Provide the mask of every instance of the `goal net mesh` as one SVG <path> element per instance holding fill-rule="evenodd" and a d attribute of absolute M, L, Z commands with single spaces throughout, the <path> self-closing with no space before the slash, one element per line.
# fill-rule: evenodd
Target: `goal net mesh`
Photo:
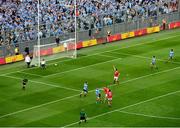
<path fill-rule="evenodd" d="M 76 50 L 76 42 L 74 38 L 73 38 L 71 39 L 70 39 L 62 41 L 58 44 L 55 43 L 43 45 L 34 45 L 33 55 L 33 59 L 32 60 L 31 65 L 38 66 L 40 66 L 40 61 L 41 63 L 42 59 L 45 59 L 45 61 L 49 61 L 57 59 L 66 57 L 71 58 L 76 58 L 77 55 Z"/>

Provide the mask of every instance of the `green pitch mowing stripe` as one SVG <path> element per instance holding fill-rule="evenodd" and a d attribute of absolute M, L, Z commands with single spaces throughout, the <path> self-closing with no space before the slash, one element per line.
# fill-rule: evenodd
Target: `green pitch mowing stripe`
<path fill-rule="evenodd" d="M 172 120 L 180 120 L 180 116 L 179 118 L 173 117 L 160 116 L 150 115 L 138 113 L 131 112 L 123 111 L 119 110 L 118 112 L 119 112 L 132 115 L 142 116 L 146 117 L 155 118 L 163 119 Z"/>
<path fill-rule="evenodd" d="M 37 84 L 41 84 L 54 87 L 59 88 L 60 88 L 73 91 L 80 92 L 82 92 L 80 90 L 69 88 L 58 85 L 45 83 L 43 82 L 30 80 L 29 81 L 34 83 Z M 14 79 L 22 80 L 22 78 L 10 76 L 5 76 L 3 77 L 8 77 Z"/>
<path fill-rule="evenodd" d="M 146 59 L 150 60 L 153 58 L 151 57 L 143 56 L 131 54 L 128 53 L 124 53 L 120 52 L 121 53 L 115 52 L 110 52 L 112 53 L 122 55 L 130 56 L 138 58 Z M 157 61 L 160 61 L 169 63 L 176 64 L 180 65 L 180 62 L 178 61 L 176 61 L 168 62 L 167 59 L 158 59 L 156 58 Z"/>
<path fill-rule="evenodd" d="M 93 54 L 85 56 L 80 57 L 80 59 L 84 57 L 87 57 L 96 55 L 101 54 L 107 52 L 111 52 L 112 50 L 112 52 L 117 50 L 124 49 L 128 48 L 135 47 L 146 44 L 147 44 L 151 43 L 149 44 L 159 41 L 161 41 L 173 38 L 178 37 L 180 36 L 180 35 L 175 35 L 177 36 L 171 36 L 163 39 L 159 39 L 152 41 L 149 42 L 148 40 L 148 42 L 140 43 L 133 45 L 128 46 L 120 48 L 118 48 L 111 50 L 100 52 Z M 21 71 L 21 72 L 24 71 L 30 70 L 30 71 L 34 69 L 35 68 L 31 69 L 26 69 Z M 41 75 L 31 73 L 28 74 L 30 74 L 38 76 L 43 76 Z M 59 62 L 62 63 L 68 61 L 72 61 L 68 59 L 69 60 L 61 61 Z M 9 72 L 11 73 L 6 73 L 3 75 L 7 75 L 12 73 L 14 72 Z M 39 69 L 38 69 L 38 70 L 42 71 Z M 25 75 L 27 73 L 26 71 Z M 50 76 L 52 75 L 47 75 Z M 56 61 L 55 63 L 57 63 Z M 17 72 L 19 72 L 18 70 Z M 32 72 L 34 72 L 33 70 Z M 55 76 L 55 73 L 54 74 Z"/>
<path fill-rule="evenodd" d="M 89 117 L 88 120 L 91 120 L 102 116 L 106 116 L 107 114 L 111 114 L 111 113 L 120 111 L 125 109 L 139 105 L 144 103 L 156 100 L 162 98 L 172 95 L 177 94 L 175 93 L 180 93 L 180 90 L 177 91 L 165 94 L 160 96 L 154 97 L 150 99 L 136 103 L 131 105 L 125 106 L 126 107 L 116 109 L 102 114 L 96 115 L 98 116 Z M 69 124 L 63 127 L 67 127 L 72 126 L 80 122 L 78 121 L 79 122 L 75 122 L 71 124 Z M 179 117 L 178 119 L 180 119 Z"/>
<path fill-rule="evenodd" d="M 47 75 L 45 75 L 51 72 L 47 71 L 49 72 L 43 71 L 40 69 L 37 70 L 39 71 L 34 71 L 32 68 L 32 72 L 39 73 L 37 72 L 43 73 L 41 72 L 46 72 L 42 75 L 35 74 L 31 73 L 23 72 L 22 73 L 31 75 L 34 76 L 32 75 L 41 77 L 45 76 L 44 77 L 52 76 L 56 75 L 55 76 L 59 74 L 67 73 L 73 71 L 74 71 L 88 67 L 89 66 L 87 66 L 80 68 L 73 69 L 73 66 L 71 65 L 72 70 L 70 70 L 62 72 L 60 70 L 56 70 L 59 72 L 51 74 Z M 130 46 L 128 47 L 115 49 L 115 50 L 106 51 L 90 55 L 90 56 L 95 55 L 97 55 L 103 53 L 116 51 L 122 49 L 127 49 L 133 47 L 131 46 L 136 47 L 138 47 L 136 46 L 147 44 L 152 43 L 154 42 L 149 42 L 147 43 L 139 44 Z M 169 37 L 164 39 L 156 40 L 155 42 L 169 39 L 179 37 L 177 36 L 171 36 L 173 37 Z M 13 73 L 8 73 L 4 75 L 12 74 Z M 121 51 L 120 54 L 123 54 Z M 104 53 L 103 56 L 105 56 Z M 54 69 L 53 67 L 52 71 Z M 124 54 L 126 54 L 125 52 Z M 87 55 L 86 57 L 88 57 Z M 94 65 L 96 65 L 95 63 Z M 107 55 L 106 56 L 107 58 Z"/>
<path fill-rule="evenodd" d="M 85 127 L 92 126 L 145 126 L 180 126 L 179 120 L 172 120 L 148 117 L 146 116 L 172 117 L 179 118 L 180 112 L 180 104 L 179 100 L 180 93 L 176 93 L 171 95 L 148 102 L 137 105 L 121 110 L 130 113 L 113 112 L 109 114 L 105 114 L 106 113 L 151 99 L 157 97 L 172 93 L 180 90 L 179 82 L 180 84 L 180 67 L 179 63 L 180 59 L 180 37 L 180 29 L 175 29 L 177 30 L 163 32 L 142 37 L 125 40 L 118 43 L 111 43 L 83 49 L 78 51 L 80 57 L 75 60 L 69 59 L 60 59 L 48 62 L 47 70 L 42 70 L 38 68 L 25 69 L 19 64 L 2 66 L 0 69 L 1 73 L 8 76 L 0 76 L 0 103 L 1 107 L 0 112 L 0 126 L 37 126 L 41 127 L 50 126 L 65 126 L 75 122 L 79 121 L 79 111 L 84 108 L 89 118 L 104 114 L 105 115 L 89 120 L 87 124 L 83 123 L 80 125 Z M 113 93 L 113 104 L 112 108 L 108 108 L 107 104 L 96 104 L 95 89 L 105 87 L 108 84 Z M 113 70 L 112 65 L 115 65 L 121 73 L 120 78 L 120 85 L 113 85 Z M 82 90 L 83 84 L 87 79 L 89 86 L 89 92 L 87 97 L 79 97 L 80 90 Z M 164 63 L 163 60 L 167 60 L 169 51 L 172 47 L 175 51 L 175 56 L 177 60 L 175 60 L 171 63 Z M 158 70 L 150 70 L 149 64 L 150 64 L 152 55 L 157 56 L 157 62 Z M 21 90 L 21 82 L 23 77 L 26 77 L 30 80 L 25 91 Z M 58 66 L 52 64 L 57 62 Z M 130 114 L 131 113 L 136 113 L 136 115 Z M 72 126 L 80 126 L 76 124 Z M 5 68 L 10 66 L 10 69 Z"/>
<path fill-rule="evenodd" d="M 1 116 L 0 117 L 0 118 L 4 118 L 9 116 L 16 115 L 16 114 L 28 111 L 42 107 L 46 106 L 47 105 L 53 104 L 61 101 L 73 98 L 79 96 L 79 94 L 77 95 L 75 95 L 61 99 L 54 101 L 43 104 L 36 106 L 35 106 L 31 108 L 29 108 L 15 112 L 11 113 Z M 171 71 L 175 70 L 180 69 L 180 67 L 175 67 L 177 68 L 167 70 L 160 72 L 158 72 L 144 76 L 142 76 L 138 78 L 133 79 L 126 81 L 122 82 L 121 85 L 124 84 L 134 81 L 145 78 L 147 77 L 148 79 L 148 77 L 160 74 Z M 89 92 L 94 92 L 94 90 L 93 90 Z M 116 85 L 112 85 L 110 86 L 114 86 Z"/>

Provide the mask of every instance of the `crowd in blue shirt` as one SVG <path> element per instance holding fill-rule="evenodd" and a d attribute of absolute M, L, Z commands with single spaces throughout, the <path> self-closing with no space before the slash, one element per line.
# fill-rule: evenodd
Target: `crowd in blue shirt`
<path fill-rule="evenodd" d="M 62 35 L 66 33 L 73 32 L 75 31 L 75 21 L 74 0 L 40 0 L 40 31 L 41 32 L 37 33 L 38 15 L 38 11 L 37 6 L 38 0 L 1 0 L 0 3 L 0 45 L 16 43 L 20 40 L 25 41 L 33 40 L 37 39 L 37 34 L 38 34 L 43 38 Z M 172 12 L 177 10 L 178 0 L 169 0 L 169 2 L 166 0 L 77 0 L 77 11 L 76 9 L 78 20 L 78 30 L 87 30 L 95 28 L 101 28 L 106 25 L 111 25 L 114 23 L 118 23 L 135 20 L 137 17 L 146 18 L 152 16 L 156 16 L 159 14 L 163 14 Z"/>

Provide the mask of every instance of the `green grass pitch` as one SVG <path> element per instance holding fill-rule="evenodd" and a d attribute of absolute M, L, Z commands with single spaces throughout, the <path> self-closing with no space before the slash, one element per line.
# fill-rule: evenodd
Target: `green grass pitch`
<path fill-rule="evenodd" d="M 49 62 L 46 70 L 44 70 L 37 68 L 26 69 L 24 62 L 17 63 L 3 66 L 0 66 L 0 126 L 3 127 L 7 126 L 24 127 L 69 127 L 117 127 L 129 127 L 133 126 L 138 127 L 155 127 L 161 127 L 165 126 L 170 127 L 180 127 L 180 29 L 175 29 L 145 36 L 125 40 L 114 43 L 101 45 L 96 46 L 79 50 L 77 59 L 69 59 L 65 58 Z M 111 108 L 109 108 L 106 103 L 96 104 L 95 89 L 105 87 L 107 84 L 113 93 L 113 103 Z M 112 65 L 115 65 L 121 73 L 119 85 L 113 85 L 113 70 Z M 84 109 L 88 117 L 87 123 L 78 124 L 79 118 L 79 113 L 81 109 Z M 86 80 L 89 84 L 89 92 L 87 96 L 80 98 L 79 95 Z M 150 70 L 151 56 L 156 55 L 158 70 Z M 165 63 L 168 57 L 170 48 L 174 49 L 176 58 L 173 62 Z M 25 91 L 21 90 L 21 82 L 24 77 L 28 78 L 29 82 Z M 57 66 L 54 65 L 56 62 Z"/>

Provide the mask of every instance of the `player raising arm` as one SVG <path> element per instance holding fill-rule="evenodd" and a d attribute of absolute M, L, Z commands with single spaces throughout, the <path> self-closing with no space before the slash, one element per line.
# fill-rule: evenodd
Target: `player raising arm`
<path fill-rule="evenodd" d="M 80 95 L 81 98 L 82 96 L 83 94 L 85 98 L 88 92 L 88 84 L 87 80 L 84 84 L 83 90 Z"/>
<path fill-rule="evenodd" d="M 113 84 L 117 83 L 118 85 L 119 83 L 119 79 L 118 81 L 120 73 L 114 65 L 113 64 L 114 74 L 114 79 Z"/>

